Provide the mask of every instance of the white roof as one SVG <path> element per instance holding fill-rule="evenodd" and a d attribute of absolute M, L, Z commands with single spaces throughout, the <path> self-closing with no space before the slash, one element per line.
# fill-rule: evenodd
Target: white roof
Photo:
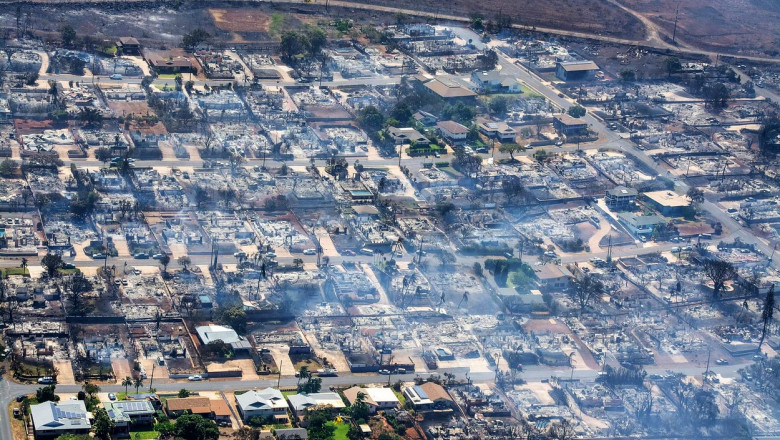
<path fill-rule="evenodd" d="M 367 388 L 363 390 L 369 395 L 377 404 L 392 402 L 398 403 L 399 401 L 392 389 L 388 388 Z"/>
<path fill-rule="evenodd" d="M 272 388 L 267 388 L 258 392 L 253 390 L 236 396 L 236 401 L 243 411 L 250 410 L 270 409 L 279 408 L 287 408 L 288 406 L 283 394 L 279 390 Z"/>
<path fill-rule="evenodd" d="M 237 333 L 231 328 L 223 326 L 211 324 L 211 325 L 197 327 L 196 330 L 201 340 L 205 345 L 216 340 L 222 340 L 224 343 L 229 344 L 240 341 L 240 339 Z"/>
<path fill-rule="evenodd" d="M 71 430 L 90 429 L 91 425 L 88 418 L 88 414 L 84 402 L 80 400 L 57 403 L 51 402 L 46 402 L 36 405 L 32 405 L 30 408 L 35 430 L 38 432 L 53 432 Z"/>
<path fill-rule="evenodd" d="M 315 406 L 330 406 L 334 408 L 345 408 L 346 406 L 339 395 L 336 393 L 329 392 L 325 393 L 299 394 L 287 396 L 290 404 L 297 412 Z"/>

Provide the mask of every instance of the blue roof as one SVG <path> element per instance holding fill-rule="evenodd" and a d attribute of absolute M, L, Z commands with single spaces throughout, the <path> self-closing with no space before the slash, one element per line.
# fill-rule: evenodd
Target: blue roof
<path fill-rule="evenodd" d="M 422 399 L 429 399 L 428 395 L 427 394 L 420 386 L 416 385 L 412 388 L 414 389 L 416 394 Z"/>

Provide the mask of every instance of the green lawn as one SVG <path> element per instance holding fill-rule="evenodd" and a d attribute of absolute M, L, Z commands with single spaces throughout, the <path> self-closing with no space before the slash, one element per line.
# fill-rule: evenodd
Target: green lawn
<path fill-rule="evenodd" d="M 142 439 L 153 440 L 158 438 L 160 432 L 154 431 L 130 431 L 130 439 L 133 440 L 138 439 Z"/>
<path fill-rule="evenodd" d="M 402 392 L 394 390 L 393 388 L 393 391 L 395 395 L 399 401 L 400 403 L 400 405 L 403 409 L 406 405 L 406 401 L 405 397 Z"/>
<path fill-rule="evenodd" d="M 342 422 L 341 423 L 329 422 L 328 424 L 336 427 L 336 431 L 334 433 L 333 440 L 348 440 L 347 435 L 350 426 L 346 423 Z"/>
<path fill-rule="evenodd" d="M 157 78 L 158 77 L 160 79 L 172 80 L 176 78 L 177 74 L 158 74 Z"/>
<path fill-rule="evenodd" d="M 544 98 L 544 96 L 540 93 L 534 89 L 525 84 L 521 84 L 522 97 L 527 98 Z"/>
<path fill-rule="evenodd" d="M 25 268 L 25 269 L 20 268 L 22 267 L 9 267 L 11 268 L 6 268 L 2 269 L 2 273 L 3 277 L 6 277 L 10 275 L 29 275 L 29 270 Z"/>
<path fill-rule="evenodd" d="M 286 398 L 287 398 L 291 395 L 293 395 L 298 394 L 297 390 L 292 390 L 290 391 L 282 391 L 283 396 Z"/>

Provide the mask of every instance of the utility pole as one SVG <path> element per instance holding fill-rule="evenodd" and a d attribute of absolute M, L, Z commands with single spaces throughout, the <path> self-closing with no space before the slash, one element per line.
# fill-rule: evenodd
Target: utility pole
<path fill-rule="evenodd" d="M 280 386 L 280 383 L 281 379 L 282 371 L 283 360 L 280 360 L 279 370 L 277 382 L 277 390 Z"/>
<path fill-rule="evenodd" d="M 156 365 L 156 361 L 153 365 L 152 373 L 150 379 L 149 391 L 150 393 L 152 392 L 152 388 L 154 377 L 154 373 Z"/>
<path fill-rule="evenodd" d="M 676 14 L 675 18 L 673 34 L 673 44 L 677 45 L 676 44 L 676 31 L 678 22 L 679 12 L 679 2 L 676 9 Z"/>

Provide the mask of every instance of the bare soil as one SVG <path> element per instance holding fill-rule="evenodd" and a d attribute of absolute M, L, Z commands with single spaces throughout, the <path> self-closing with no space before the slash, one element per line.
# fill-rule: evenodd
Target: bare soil
<path fill-rule="evenodd" d="M 704 49 L 749 55 L 780 55 L 778 47 L 780 40 L 780 2 L 773 0 L 691 0 L 683 2 L 676 0 L 617 0 L 626 6 L 643 15 L 671 34 L 673 33 L 677 6 L 679 3 L 679 17 L 677 25 L 677 38 L 684 43 L 689 43 Z"/>
<path fill-rule="evenodd" d="M 500 13 L 510 16 L 513 23 L 529 26 L 547 27 L 565 30 L 596 33 L 619 38 L 644 39 L 644 28 L 637 18 L 603 0 L 528 0 L 521 2 L 509 2 L 505 0 L 452 0 L 445 3 L 432 0 L 397 0 L 391 3 L 380 0 L 352 0 L 357 3 L 372 4 L 444 14 L 469 16 L 474 15 L 482 16 L 484 20 L 493 19 Z"/>

